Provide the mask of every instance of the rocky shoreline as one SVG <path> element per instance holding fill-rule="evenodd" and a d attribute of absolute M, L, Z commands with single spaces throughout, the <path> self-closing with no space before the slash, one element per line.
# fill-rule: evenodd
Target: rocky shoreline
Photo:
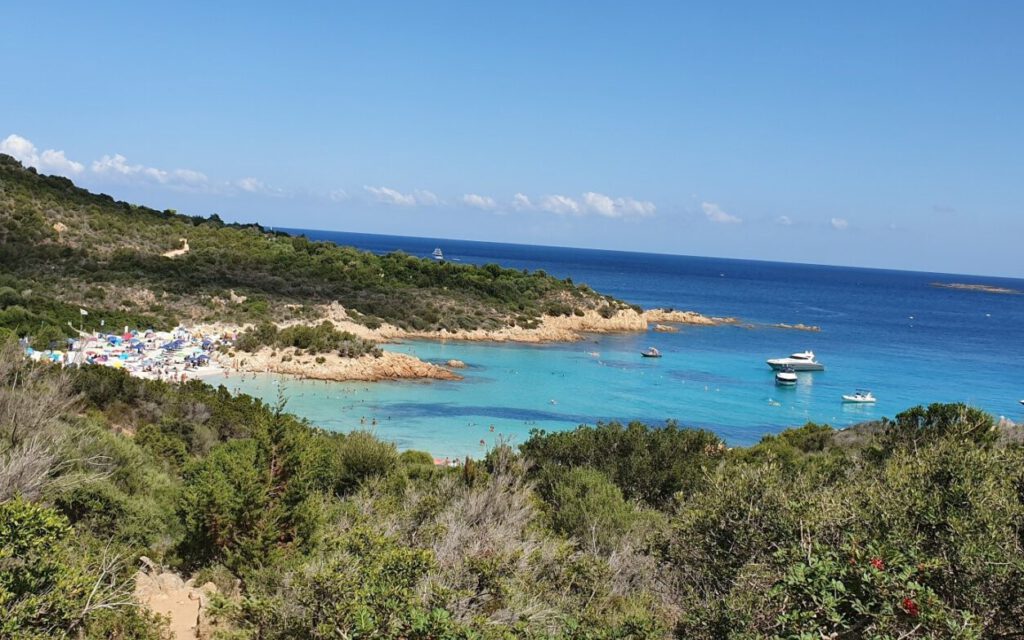
<path fill-rule="evenodd" d="M 386 351 L 377 356 L 367 354 L 356 358 L 344 358 L 335 354 L 299 355 L 292 349 L 276 350 L 265 348 L 255 353 L 236 352 L 232 354 L 218 354 L 215 359 L 226 371 L 244 373 L 272 373 L 300 377 L 306 379 L 333 381 L 374 381 L 397 380 L 462 380 L 461 376 L 444 367 L 423 361 L 411 355 Z"/>

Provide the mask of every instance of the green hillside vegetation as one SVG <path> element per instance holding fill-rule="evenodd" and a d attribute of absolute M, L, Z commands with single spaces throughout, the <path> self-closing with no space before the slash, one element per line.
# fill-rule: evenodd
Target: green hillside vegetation
<path fill-rule="evenodd" d="M 23 361 L 10 341 L 0 352 L 0 638 L 158 638 L 159 622 L 129 602 L 130 578 L 142 554 L 199 581 L 213 580 L 227 595 L 213 601 L 222 638 L 508 638 L 1011 638 L 1024 634 L 1024 452 L 1011 431 L 994 426 L 991 417 L 962 405 L 918 406 L 888 421 L 841 432 L 813 424 L 766 438 L 754 447 L 728 449 L 712 433 L 679 427 L 607 424 L 556 434 L 535 433 L 518 451 L 501 445 L 483 460 L 439 469 L 424 452 L 402 452 L 366 433 L 338 434 L 318 430 L 275 407 L 194 381 L 179 386 L 130 378 L 118 370 L 96 367 L 65 371 Z"/>
<path fill-rule="evenodd" d="M 67 333 L 66 322 L 79 323 L 79 306 L 90 311 L 89 323 L 105 318 L 107 325 L 167 328 L 181 320 L 248 322 L 316 317 L 313 306 L 339 301 L 357 321 L 373 327 L 385 322 L 416 330 L 499 328 L 511 325 L 535 326 L 542 313 L 565 315 L 592 309 L 608 313 L 625 304 L 541 272 L 529 273 L 489 265 L 482 267 L 423 259 L 399 253 L 382 256 L 269 230 L 256 224 L 226 224 L 215 214 L 206 219 L 129 204 L 79 188 L 66 178 L 41 175 L 0 153 L 0 326 L 22 335 L 44 331 L 59 337 Z M 172 259 L 160 254 L 180 247 L 184 237 L 191 251 Z"/>
<path fill-rule="evenodd" d="M 362 339 L 349 332 L 338 330 L 332 323 L 325 321 L 316 326 L 295 325 L 279 328 L 272 323 L 264 321 L 247 329 L 240 334 L 234 344 L 234 348 L 248 352 L 254 352 L 264 347 L 287 349 L 293 348 L 311 355 L 332 352 L 344 357 L 357 357 L 367 354 L 377 356 L 381 355 L 381 350 L 371 341 Z"/>

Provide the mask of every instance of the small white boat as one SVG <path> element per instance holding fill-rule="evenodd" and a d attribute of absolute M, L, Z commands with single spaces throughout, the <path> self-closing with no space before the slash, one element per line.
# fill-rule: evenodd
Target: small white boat
<path fill-rule="evenodd" d="M 811 351 L 790 354 L 789 358 L 777 358 L 767 360 L 767 364 L 774 370 L 781 370 L 786 367 L 790 367 L 795 371 L 824 371 L 824 365 L 818 362 L 815 358 L 815 354 Z"/>
<path fill-rule="evenodd" d="M 786 367 L 776 372 L 775 377 L 775 381 L 777 385 L 784 386 L 792 386 L 797 384 L 798 377 L 795 371 L 790 367 Z"/>
<path fill-rule="evenodd" d="M 652 358 L 658 358 L 663 357 L 659 350 L 652 346 L 646 350 L 640 353 L 643 357 Z"/>
<path fill-rule="evenodd" d="M 849 395 L 843 395 L 841 400 L 845 403 L 875 403 L 876 399 L 869 390 L 858 390 L 854 393 Z"/>
<path fill-rule="evenodd" d="M 444 260 L 444 256 L 442 250 L 438 247 L 433 251 L 432 256 L 435 260 L 442 261 Z"/>

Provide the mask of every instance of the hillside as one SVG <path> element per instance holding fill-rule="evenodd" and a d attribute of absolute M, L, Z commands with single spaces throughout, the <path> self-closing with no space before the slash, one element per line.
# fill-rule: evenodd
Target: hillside
<path fill-rule="evenodd" d="M 198 610 L 202 637 L 228 640 L 320 638 L 429 639 L 852 638 L 1011 638 L 1024 633 L 1024 449 L 983 413 L 956 404 L 918 407 L 887 421 L 844 432 L 813 424 L 765 439 L 754 447 L 729 449 L 711 432 L 680 427 L 609 424 L 552 434 L 537 432 L 517 451 L 499 446 L 482 461 L 437 468 L 425 452 L 402 452 L 366 433 L 338 434 L 315 429 L 276 408 L 193 381 L 182 386 L 134 378 L 102 366 L 68 370 L 23 361 L 9 338 L 0 349 L 0 638 L 166 638 L 167 628 L 131 595 L 169 612 L 168 590 L 178 599 L 177 638 L 192 638 Z"/>
<path fill-rule="evenodd" d="M 536 326 L 543 315 L 579 315 L 590 309 L 607 315 L 627 305 L 542 272 L 528 273 L 497 267 L 443 263 L 396 253 L 382 256 L 271 231 L 257 224 L 225 224 L 218 216 L 194 217 L 125 203 L 77 187 L 67 178 L 41 175 L 6 155 L 0 155 L 0 326 L 19 333 L 63 334 L 69 321 L 78 324 L 80 307 L 116 326 L 127 324 L 167 327 L 181 321 L 246 323 L 264 320 L 317 319 L 319 306 L 339 302 L 353 319 L 371 328 L 383 323 L 415 331 L 494 329 Z"/>

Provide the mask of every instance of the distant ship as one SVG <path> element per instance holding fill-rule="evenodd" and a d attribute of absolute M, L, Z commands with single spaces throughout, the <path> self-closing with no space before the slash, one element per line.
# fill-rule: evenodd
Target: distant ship
<path fill-rule="evenodd" d="M 444 260 L 444 256 L 442 250 L 438 247 L 433 251 L 432 256 L 435 260 L 442 261 Z"/>

